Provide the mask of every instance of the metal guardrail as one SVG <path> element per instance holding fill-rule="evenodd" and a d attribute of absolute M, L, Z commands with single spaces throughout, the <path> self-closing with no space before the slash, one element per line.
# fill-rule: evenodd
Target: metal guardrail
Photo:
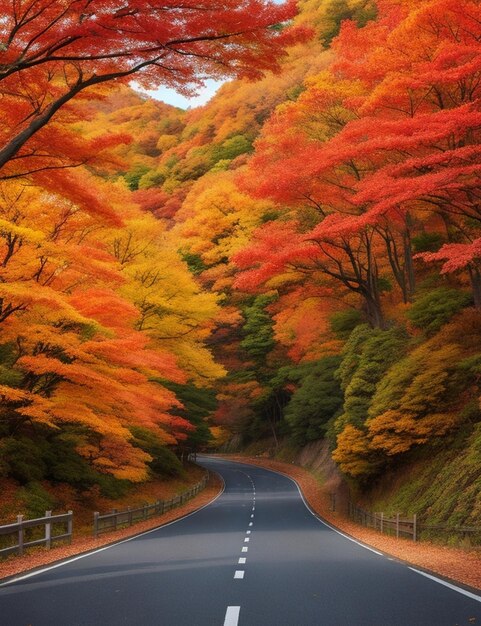
<path fill-rule="evenodd" d="M 104 532 L 114 531 L 122 527 L 130 526 L 137 522 L 146 520 L 171 510 L 181 505 L 199 493 L 207 484 L 209 477 L 208 471 L 201 481 L 189 489 L 169 500 L 163 501 L 159 500 L 151 504 L 145 504 L 141 507 L 133 508 L 129 507 L 125 510 L 121 511 L 114 509 L 109 513 L 101 514 L 98 512 L 94 512 L 93 529 L 93 533 L 95 537 Z"/>
<path fill-rule="evenodd" d="M 17 543 L 0 549 L 0 557 L 12 554 L 23 555 L 25 549 L 31 547 L 39 545 L 45 545 L 49 550 L 53 542 L 64 540 L 71 542 L 73 527 L 73 511 L 68 511 L 67 513 L 52 516 L 51 511 L 46 511 L 45 517 L 36 519 L 24 520 L 22 515 L 17 515 L 17 522 L 11 524 L 0 526 L 0 537 L 12 536 Z M 44 527 L 44 533 L 42 537 L 33 538 L 28 536 L 30 529 L 40 528 Z M 55 526 L 62 525 L 65 532 L 58 534 L 54 534 Z"/>

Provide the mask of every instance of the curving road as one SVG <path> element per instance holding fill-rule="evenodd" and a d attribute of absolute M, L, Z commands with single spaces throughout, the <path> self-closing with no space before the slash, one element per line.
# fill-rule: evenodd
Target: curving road
<path fill-rule="evenodd" d="M 458 626 L 481 623 L 481 595 L 432 578 L 360 545 L 330 528 L 313 515 L 305 505 L 295 484 L 285 476 L 258 467 L 205 457 L 200 463 L 222 475 L 225 482 L 224 493 L 207 507 L 178 521 L 123 542 L 0 586 L 0 626 L 106 626 L 123 624 L 138 626 Z"/>

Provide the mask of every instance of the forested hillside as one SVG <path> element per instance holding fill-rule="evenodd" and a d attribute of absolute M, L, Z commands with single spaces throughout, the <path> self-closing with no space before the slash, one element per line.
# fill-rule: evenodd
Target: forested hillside
<path fill-rule="evenodd" d="M 266 25 L 273 41 L 243 42 L 245 52 L 216 48 L 203 72 L 223 75 L 222 58 L 239 77 L 224 84 L 208 105 L 184 112 L 134 91 L 125 79 L 101 82 L 85 95 L 82 88 L 5 160 L 0 173 L 0 328 L 0 476 L 10 488 L 39 493 L 46 486 L 67 483 L 80 492 L 98 484 L 107 493 L 119 482 L 126 485 L 180 472 L 184 453 L 223 445 L 234 438 L 242 447 L 264 438 L 273 453 L 282 441 L 298 446 L 327 437 L 334 461 L 359 493 L 417 471 L 416 494 L 432 489 L 419 506 L 437 518 L 462 523 L 476 520 L 481 508 L 481 10 L 475 0 L 299 0 L 298 9 L 273 7 L 270 21 L 261 11 L 246 18 Z M 52 79 L 32 57 L 31 65 L 5 76 L 3 100 L 11 118 L 2 140 L 8 148 L 63 96 L 88 79 L 70 62 Z M 185 88 L 198 70 L 196 50 L 191 60 L 170 83 Z M 439 493 L 432 485 L 434 476 L 443 477 L 446 506 L 438 505 Z"/>

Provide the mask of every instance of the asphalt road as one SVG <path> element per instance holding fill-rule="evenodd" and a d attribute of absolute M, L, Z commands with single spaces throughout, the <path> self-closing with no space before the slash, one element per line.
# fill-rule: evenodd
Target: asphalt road
<path fill-rule="evenodd" d="M 461 589 L 451 588 L 364 547 L 336 532 L 317 519 L 304 504 L 295 484 L 286 477 L 257 467 L 214 459 L 203 459 L 202 464 L 222 475 L 226 485 L 223 494 L 209 506 L 177 522 L 26 578 L 0 586 L 0 626 L 106 626 L 124 624 L 135 626 L 306 626 L 447 626 L 481 624 L 481 595 Z"/>

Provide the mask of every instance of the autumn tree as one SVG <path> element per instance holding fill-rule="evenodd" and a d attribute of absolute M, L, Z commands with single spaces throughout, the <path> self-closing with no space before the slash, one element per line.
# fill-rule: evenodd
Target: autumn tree
<path fill-rule="evenodd" d="M 271 27 L 276 24 L 284 23 L 295 14 L 295 4 L 291 2 L 282 5 L 258 0 L 248 0 L 240 5 L 234 2 L 224 3 L 220 8 L 207 1 L 192 3 L 180 8 L 174 3 L 153 4 L 135 0 L 115 9 L 101 0 L 90 2 L 53 2 L 41 5 L 34 2 L 20 4 L 5 1 L 2 7 L 2 27 L 1 78 L 5 120 L 1 138 L 0 163 L 3 178 L 52 166 L 48 136 L 44 129 L 54 117 L 57 122 L 68 123 L 72 99 L 108 82 L 130 80 L 133 75 L 144 88 L 163 84 L 188 93 L 201 83 L 204 76 L 250 75 L 258 76 L 265 70 L 275 67 L 290 36 L 285 30 Z M 61 119 L 55 114 L 67 106 Z M 57 123 L 50 128 L 59 129 Z"/>
<path fill-rule="evenodd" d="M 118 292 L 125 281 L 115 257 L 107 252 L 97 233 L 112 223 L 112 217 L 126 200 L 125 189 L 109 187 L 109 211 L 99 212 L 105 201 L 106 184 L 96 183 L 97 204 L 90 207 L 91 215 L 81 208 L 82 194 L 77 205 L 67 198 L 24 183 L 7 182 L 2 185 L 2 262 L 1 283 L 3 370 L 1 385 L 2 404 L 1 431 L 5 437 L 32 435 L 38 427 L 44 432 L 75 428 L 76 450 L 100 471 L 135 480 L 143 480 L 148 453 L 132 445 L 129 425 L 136 424 L 152 429 L 164 443 L 173 444 L 192 427 L 188 421 L 168 413 L 169 409 L 181 405 L 172 392 L 152 381 L 153 377 L 184 381 L 186 376 L 179 368 L 173 355 L 152 343 L 136 326 L 140 311 Z M 85 173 L 84 183 L 92 179 Z"/>
<path fill-rule="evenodd" d="M 478 212 L 476 196 L 479 111 L 476 104 L 476 5 L 468 1 L 462 8 L 442 1 L 425 3 L 414 9 L 409 5 L 399 7 L 397 3 L 383 3 L 377 19 L 360 28 L 353 22 L 345 22 L 333 46 L 336 55 L 330 71 L 310 80 L 305 91 L 296 102 L 280 108 L 266 126 L 252 161 L 252 170 L 260 173 L 249 185 L 255 193 L 301 209 L 308 207 L 318 212 L 318 226 L 308 229 L 305 216 L 292 229 L 303 232 L 297 257 L 291 256 L 290 265 L 311 276 L 317 269 L 361 293 L 372 324 L 383 326 L 381 296 L 389 274 L 400 289 L 405 303 L 412 300 L 415 286 L 412 238 L 434 212 L 456 246 L 459 239 L 468 240 L 466 245 L 476 247 Z M 450 259 L 457 252 L 465 257 L 457 266 L 467 268 L 477 303 L 479 299 L 479 267 L 475 258 L 466 259 L 462 248 L 450 248 Z M 319 254 L 302 263 L 308 238 L 319 247 Z M 449 26 L 453 23 L 463 24 L 463 35 L 456 35 Z"/>
<path fill-rule="evenodd" d="M 223 368 L 215 362 L 204 342 L 209 334 L 219 310 L 216 295 L 203 292 L 176 251 L 177 245 L 163 223 L 149 214 L 139 211 L 135 204 L 128 209 L 124 207 L 124 224 L 121 228 L 105 229 L 104 240 L 110 253 L 117 261 L 126 283 L 118 289 L 124 297 L 135 306 L 138 313 L 136 328 L 150 338 L 151 342 L 160 350 L 176 355 L 177 361 L 191 381 L 205 386 L 224 373 Z"/>
<path fill-rule="evenodd" d="M 469 406 L 469 399 L 479 394 L 473 377 L 474 371 L 468 374 L 474 354 L 479 355 L 479 324 L 478 313 L 472 309 L 463 312 L 442 328 L 437 335 L 419 347 L 393 366 L 379 385 L 369 410 L 368 428 L 371 448 L 380 450 L 389 457 L 405 452 L 414 447 L 434 441 L 459 426 L 467 417 L 467 412 L 460 409 L 462 405 Z"/>
<path fill-rule="evenodd" d="M 234 258 L 242 268 L 255 267 L 239 279 L 239 285 L 268 280 L 284 273 L 288 282 L 302 278 L 311 284 L 329 287 L 336 285 L 346 292 L 358 295 L 363 303 L 369 322 L 374 326 L 385 326 L 380 295 L 387 286 L 384 279 L 390 259 L 380 261 L 380 250 L 385 244 L 377 229 L 364 220 L 364 209 L 357 206 L 354 197 L 360 180 L 368 169 L 367 164 L 344 158 L 344 151 L 334 147 L 337 138 L 353 117 L 354 112 L 346 106 L 345 101 L 358 97 L 362 91 L 356 83 L 345 81 L 336 82 L 328 71 L 309 81 L 309 87 L 296 101 L 280 108 L 266 126 L 256 145 L 256 152 L 250 163 L 249 173 L 259 172 L 258 176 L 243 176 L 240 182 L 256 195 L 269 198 L 289 207 L 281 222 L 259 230 L 253 244 Z M 388 238 L 391 245 L 400 238 L 393 235 Z"/>
<path fill-rule="evenodd" d="M 351 143 L 346 153 L 351 159 L 361 155 L 376 163 L 374 171 L 359 186 L 356 202 L 368 205 L 372 223 L 394 212 L 405 217 L 435 215 L 438 219 L 437 229 L 444 230 L 448 243 L 439 258 L 449 260 L 445 272 L 451 267 L 468 272 L 476 304 L 479 308 L 481 284 L 479 265 L 475 250 L 479 240 L 479 203 L 478 199 L 479 175 L 479 5 L 468 0 L 460 3 L 439 0 L 435 2 L 422 2 L 415 8 L 406 3 L 401 9 L 397 4 L 385 3 L 378 21 L 358 30 L 347 23 L 335 46 L 340 56 L 338 67 L 343 75 L 352 80 L 362 81 L 368 88 L 360 107 L 361 118 L 352 122 L 344 133 Z M 370 45 L 373 39 L 377 41 L 375 49 Z"/>

